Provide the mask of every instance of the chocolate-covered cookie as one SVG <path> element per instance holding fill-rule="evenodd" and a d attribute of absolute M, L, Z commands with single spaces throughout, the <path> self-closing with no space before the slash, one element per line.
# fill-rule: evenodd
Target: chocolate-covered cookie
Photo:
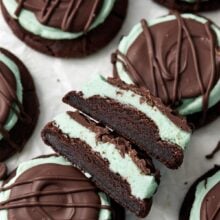
<path fill-rule="evenodd" d="M 73 166 L 62 157 L 55 155 L 51 155 L 34 159 L 20 164 L 16 170 L 8 176 L 6 180 L 2 182 L 0 189 L 0 220 L 10 220 L 14 219 L 19 220 L 30 219 L 28 220 L 51 219 L 68 219 L 75 220 L 83 219 L 106 220 L 124 220 L 124 211 L 117 205 L 113 202 L 103 193 L 98 190 L 82 172 Z"/>
<path fill-rule="evenodd" d="M 68 0 L 60 0 L 50 1 L 40 0 L 36 1 L 30 0 L 1 0 L 2 10 L 5 19 L 16 36 L 34 49 L 49 55 L 59 57 L 83 57 L 95 52 L 108 44 L 113 39 L 120 29 L 126 14 L 128 1 L 126 0 Z"/>
<path fill-rule="evenodd" d="M 204 11 L 215 10 L 219 8 L 220 6 L 220 1 L 218 0 L 152 0 L 158 3 L 171 9 L 182 11 Z"/>
<path fill-rule="evenodd" d="M 220 166 L 215 166 L 214 168 L 205 174 L 196 181 L 192 186 L 186 196 L 181 209 L 180 213 L 179 220 L 219 220 L 220 218 L 220 208 L 219 203 L 220 205 Z"/>
<path fill-rule="evenodd" d="M 8 158 L 17 152 L 20 152 L 24 146 L 26 142 L 32 133 L 37 121 L 39 113 L 39 106 L 38 99 L 36 93 L 34 84 L 31 76 L 26 68 L 20 60 L 12 54 L 4 49 L 0 48 L 0 162 Z"/>
<path fill-rule="evenodd" d="M 112 58 L 115 68 L 115 75 L 127 82 L 137 84 L 138 86 L 147 88 L 155 96 L 160 97 L 165 104 L 170 106 L 181 114 L 187 117 L 188 121 L 192 123 L 198 127 L 206 123 L 211 121 L 219 115 L 220 111 L 220 83 L 219 79 L 220 63 L 220 49 L 219 44 L 220 29 L 210 21 L 205 18 L 192 14 L 179 14 L 176 12 L 172 14 L 152 20 L 148 22 L 143 20 L 133 28 L 130 34 L 122 39 L 120 43 L 117 51 Z"/>

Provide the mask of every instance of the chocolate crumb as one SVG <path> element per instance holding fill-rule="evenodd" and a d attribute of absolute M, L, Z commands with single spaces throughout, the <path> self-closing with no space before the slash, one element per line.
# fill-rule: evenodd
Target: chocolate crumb
<path fill-rule="evenodd" d="M 123 93 L 120 91 L 116 91 L 116 95 L 121 95 L 122 97 Z"/>

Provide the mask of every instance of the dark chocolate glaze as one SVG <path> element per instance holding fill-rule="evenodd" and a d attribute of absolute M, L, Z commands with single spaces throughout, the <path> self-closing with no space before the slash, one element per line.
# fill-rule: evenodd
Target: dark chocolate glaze
<path fill-rule="evenodd" d="M 30 219 L 36 220 L 43 219 L 95 219 L 94 220 L 99 218 L 100 209 L 106 209 L 111 210 L 111 207 L 107 206 L 102 206 L 100 200 L 97 189 L 79 170 L 72 166 L 67 166 L 55 164 L 45 164 L 36 166 L 28 170 L 19 176 L 14 184 L 8 187 L 0 188 L 0 192 L 8 190 L 11 190 L 10 196 L 8 200 L 0 203 L 0 210 L 8 210 L 8 219 L 10 220 L 15 219 L 17 220 Z"/>
<path fill-rule="evenodd" d="M 220 61 L 219 49 L 216 40 L 216 36 L 212 31 L 210 22 L 203 24 L 191 19 L 182 18 L 177 12 L 173 12 L 177 19 L 171 21 L 163 22 L 149 27 L 145 20 L 141 21 L 143 31 L 131 46 L 128 51 L 127 56 L 118 51 L 116 52 L 116 56 L 113 56 L 113 63 L 122 62 L 124 68 L 128 73 L 134 83 L 141 87 L 149 89 L 152 94 L 161 98 L 164 103 L 176 107 L 181 104 L 181 100 L 189 98 L 194 98 L 199 96 L 203 96 L 203 110 L 205 115 L 207 110 L 210 91 L 219 79 Z M 116 68 L 114 74 L 118 76 Z"/>
<path fill-rule="evenodd" d="M 62 29 L 63 31 L 82 32 L 87 32 L 97 15 L 100 11 L 103 1 L 101 0 L 55 0 L 54 1 L 48 0 L 22 0 L 18 1 L 19 2 L 18 7 L 15 13 L 18 17 L 23 8 L 24 8 L 34 12 L 39 22 L 45 25 Z"/>
<path fill-rule="evenodd" d="M 11 71 L 4 63 L 0 61 L 0 132 L 4 139 L 6 139 L 15 149 L 19 149 L 19 146 L 15 146 L 17 145 L 12 141 L 11 140 L 9 133 L 4 127 L 4 125 L 8 118 L 11 111 L 15 114 L 16 114 L 19 119 L 23 122 L 26 123 L 30 123 L 31 120 L 27 114 L 26 114 L 22 104 L 18 99 L 16 90 L 17 90 L 16 80 L 13 73 Z M 4 49 L 3 51 L 0 47 L 0 53 L 5 54 L 3 55 L 7 56 Z"/>
<path fill-rule="evenodd" d="M 207 194 L 204 199 L 201 206 L 200 219 L 203 220 L 219 220 L 220 218 L 220 181 L 219 179 L 219 183 L 212 188 Z"/>

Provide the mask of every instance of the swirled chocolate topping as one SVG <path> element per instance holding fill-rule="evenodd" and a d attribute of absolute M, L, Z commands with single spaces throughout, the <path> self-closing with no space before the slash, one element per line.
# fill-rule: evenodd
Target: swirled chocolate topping
<path fill-rule="evenodd" d="M 219 79 L 220 63 L 220 55 L 216 37 L 211 28 L 211 23 L 209 22 L 203 24 L 195 20 L 181 17 L 177 12 L 173 12 L 177 19 L 160 23 L 149 27 L 146 21 L 142 19 L 141 23 L 143 31 L 133 43 L 130 47 L 126 55 L 123 54 L 119 51 L 117 51 L 116 61 L 123 63 L 124 68 L 128 73 L 134 83 L 141 87 L 145 87 L 150 90 L 153 95 L 160 97 L 165 104 L 176 106 L 184 99 L 190 98 L 194 98 L 199 96 L 203 96 L 203 109 L 206 113 L 210 93 L 213 87 Z"/>
<path fill-rule="evenodd" d="M 219 220 L 220 218 L 220 183 L 219 183 L 213 187 L 207 194 L 205 197 L 201 206 L 201 220 Z"/>
<path fill-rule="evenodd" d="M 39 22 L 45 25 L 62 29 L 63 31 L 82 32 L 87 32 L 95 18 L 100 11 L 103 1 L 101 0 L 51 0 L 17 0 L 18 4 L 18 7 L 15 13 L 18 17 L 23 7 L 24 8 L 34 12 Z"/>
<path fill-rule="evenodd" d="M 83 219 L 99 219 L 99 215 L 100 209 L 110 209 L 110 206 L 102 206 L 96 187 L 78 170 L 74 167 L 55 164 L 46 164 L 33 167 L 22 174 L 16 179 L 15 183 L 8 187 L 0 188 L 0 192 L 2 191 L 11 190 L 10 196 L 8 200 L 0 203 L 0 210 L 8 210 L 8 219 L 10 220 L 14 219 L 18 220 L 29 219 L 35 220 L 44 219 L 67 219 L 71 220 L 76 219 L 76 220 Z"/>

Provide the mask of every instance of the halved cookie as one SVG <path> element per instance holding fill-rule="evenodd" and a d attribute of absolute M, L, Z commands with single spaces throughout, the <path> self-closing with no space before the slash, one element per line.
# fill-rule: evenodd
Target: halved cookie
<path fill-rule="evenodd" d="M 150 210 L 153 196 L 158 186 L 158 175 L 154 168 L 150 159 L 135 150 L 131 143 L 88 118 L 77 112 L 66 112 L 55 117 L 53 121 L 46 125 L 42 132 L 42 137 L 45 143 L 53 148 L 57 152 L 79 167 L 86 172 L 91 173 L 91 180 L 94 181 L 97 186 L 118 203 L 132 212 L 141 217 L 145 217 Z"/>
<path fill-rule="evenodd" d="M 80 92 L 74 91 L 68 93 L 64 98 L 64 102 L 74 107 L 95 119 L 101 123 L 107 126 L 136 145 L 136 147 L 143 151 L 148 155 L 153 157 L 158 160 L 171 169 L 176 169 L 182 164 L 184 152 L 189 142 L 191 134 L 191 130 L 187 124 L 185 119 L 177 115 L 169 108 L 164 105 L 161 100 L 151 95 L 148 90 L 139 88 L 131 84 L 127 84 L 118 79 L 110 78 L 106 80 L 101 76 L 86 85 Z"/>

